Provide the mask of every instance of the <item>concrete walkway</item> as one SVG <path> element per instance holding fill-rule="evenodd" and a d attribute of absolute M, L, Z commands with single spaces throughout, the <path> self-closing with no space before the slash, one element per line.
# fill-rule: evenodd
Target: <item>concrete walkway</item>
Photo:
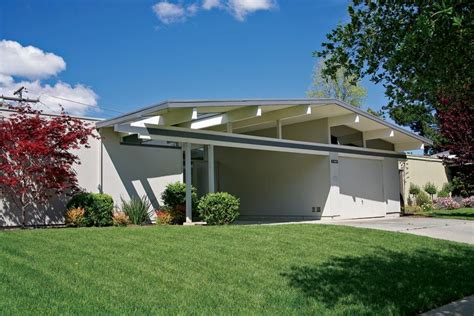
<path fill-rule="evenodd" d="M 470 316 L 474 315 L 474 294 L 461 300 L 442 306 L 438 308 L 422 314 L 420 315 L 425 316 L 435 316 L 454 315 L 458 316 L 470 315 Z"/>
<path fill-rule="evenodd" d="M 325 224 L 343 225 L 347 226 L 368 228 L 398 232 L 407 233 L 435 238 L 471 244 L 474 244 L 474 221 L 450 219 L 422 218 L 409 217 L 401 217 L 397 218 L 390 218 L 359 220 L 346 220 L 327 222 Z"/>

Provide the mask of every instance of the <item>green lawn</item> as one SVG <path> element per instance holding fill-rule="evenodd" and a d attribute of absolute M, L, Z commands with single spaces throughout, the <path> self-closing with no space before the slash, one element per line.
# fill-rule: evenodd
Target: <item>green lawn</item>
<path fill-rule="evenodd" d="M 474 247 L 466 245 L 411 235 L 347 227 L 319 225 L 283 225 L 275 226 L 183 227 L 178 226 L 158 227 L 59 229 L 0 231 L 0 314 L 159 314 L 385 314 L 415 314 L 474 293 Z"/>
<path fill-rule="evenodd" d="M 427 214 L 427 215 L 432 217 L 447 218 L 459 219 L 474 220 L 474 208 L 459 208 L 461 209 L 449 210 L 435 210 Z"/>
<path fill-rule="evenodd" d="M 419 211 L 417 212 L 412 212 L 409 208 L 407 211 L 408 214 L 419 216 L 423 216 L 441 218 L 453 219 L 474 220 L 474 208 L 459 208 L 461 209 L 447 210 L 435 210 L 428 212 Z"/>

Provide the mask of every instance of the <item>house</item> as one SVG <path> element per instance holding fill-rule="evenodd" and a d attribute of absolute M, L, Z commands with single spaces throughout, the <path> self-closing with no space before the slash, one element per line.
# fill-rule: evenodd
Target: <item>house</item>
<path fill-rule="evenodd" d="M 110 119 L 94 122 L 102 140 L 91 139 L 92 149 L 80 149 L 81 165 L 77 167 L 79 182 L 85 189 L 111 194 L 116 202 L 131 196 L 145 194 L 156 209 L 161 205 L 160 195 L 168 183 L 182 181 L 188 184 L 187 221 L 192 222 L 192 207 L 190 197 L 191 184 L 197 188 L 200 195 L 210 192 L 225 191 L 235 195 L 241 199 L 241 214 L 243 219 L 265 218 L 334 219 L 398 216 L 400 212 L 400 186 L 399 161 L 406 159 L 405 151 L 420 149 L 431 141 L 338 100 L 330 99 L 246 99 L 242 100 L 201 100 L 167 101 Z M 58 216 L 43 219 L 51 224 Z"/>

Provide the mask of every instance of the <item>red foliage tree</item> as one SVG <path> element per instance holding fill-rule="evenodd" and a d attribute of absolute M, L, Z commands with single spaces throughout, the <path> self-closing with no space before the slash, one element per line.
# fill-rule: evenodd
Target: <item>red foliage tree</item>
<path fill-rule="evenodd" d="M 78 186 L 76 174 L 73 168 L 73 164 L 80 164 L 78 157 L 71 151 L 82 146 L 89 147 L 88 142 L 90 137 L 94 137 L 93 128 L 83 121 L 69 116 L 62 111 L 60 115 L 48 117 L 26 105 L 21 105 L 16 107 L 8 106 L 16 111 L 11 116 L 0 118 L 0 197 L 12 202 L 21 210 L 21 223 L 23 227 L 27 224 L 26 216 L 29 208 L 48 202 L 54 195 L 71 194 L 78 190 Z"/>
<path fill-rule="evenodd" d="M 463 102 L 455 102 L 448 107 L 438 110 L 437 117 L 439 123 L 442 140 L 441 146 L 443 150 L 448 150 L 452 154 L 456 155 L 455 163 L 462 164 L 470 164 L 474 163 L 474 109 Z"/>
<path fill-rule="evenodd" d="M 458 188 L 460 194 L 467 196 L 471 195 L 474 191 L 474 102 L 472 93 L 467 93 L 465 96 L 454 99 L 442 99 L 440 103 L 444 106 L 437 111 L 437 119 L 439 124 L 441 139 L 440 149 L 449 151 L 455 158 L 444 157 L 445 163 L 452 166 L 455 173 L 456 182 L 460 182 L 462 189 Z"/>

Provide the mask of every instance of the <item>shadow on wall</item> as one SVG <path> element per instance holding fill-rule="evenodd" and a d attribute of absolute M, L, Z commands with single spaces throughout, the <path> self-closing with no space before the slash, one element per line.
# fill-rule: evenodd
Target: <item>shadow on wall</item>
<path fill-rule="evenodd" d="M 314 299 L 330 308 L 349 308 L 343 312 L 350 314 L 361 312 L 372 314 L 416 314 L 445 304 L 452 301 L 474 293 L 474 249 L 468 249 L 456 246 L 450 246 L 449 252 L 442 253 L 421 249 L 409 255 L 382 249 L 376 250 L 372 255 L 360 257 L 352 256 L 336 257 L 317 266 L 295 266 L 283 274 L 289 281 L 290 286 L 297 288 L 309 299 Z"/>
<path fill-rule="evenodd" d="M 120 198 L 116 196 L 121 194 L 124 199 L 128 198 L 125 193 L 130 197 L 138 197 L 145 194 L 151 203 L 154 209 L 160 209 L 159 198 L 155 193 L 161 191 L 168 182 L 174 182 L 180 180 L 182 172 L 181 168 L 182 164 L 181 161 L 177 161 L 176 157 L 181 157 L 181 150 L 172 148 L 149 147 L 133 145 L 128 145 L 120 144 L 120 138 L 115 135 L 112 130 L 106 130 L 100 131 L 103 137 L 104 151 L 103 155 L 109 157 L 112 165 L 107 165 L 108 163 L 105 157 L 103 162 L 104 174 L 104 193 L 111 194 L 114 198 L 114 202 L 117 206 L 121 203 Z M 172 178 L 179 175 L 179 179 Z M 116 175 L 119 179 L 115 180 Z"/>
<path fill-rule="evenodd" d="M 64 216 L 66 209 L 66 205 L 70 198 L 67 195 L 53 199 L 51 202 L 29 207 L 26 213 L 26 224 L 29 226 L 42 226 L 58 224 L 64 224 Z M 15 204 L 5 199 L 0 202 L 0 227 L 17 226 L 21 226 L 22 222 L 21 215 L 21 210 L 17 208 Z"/>

